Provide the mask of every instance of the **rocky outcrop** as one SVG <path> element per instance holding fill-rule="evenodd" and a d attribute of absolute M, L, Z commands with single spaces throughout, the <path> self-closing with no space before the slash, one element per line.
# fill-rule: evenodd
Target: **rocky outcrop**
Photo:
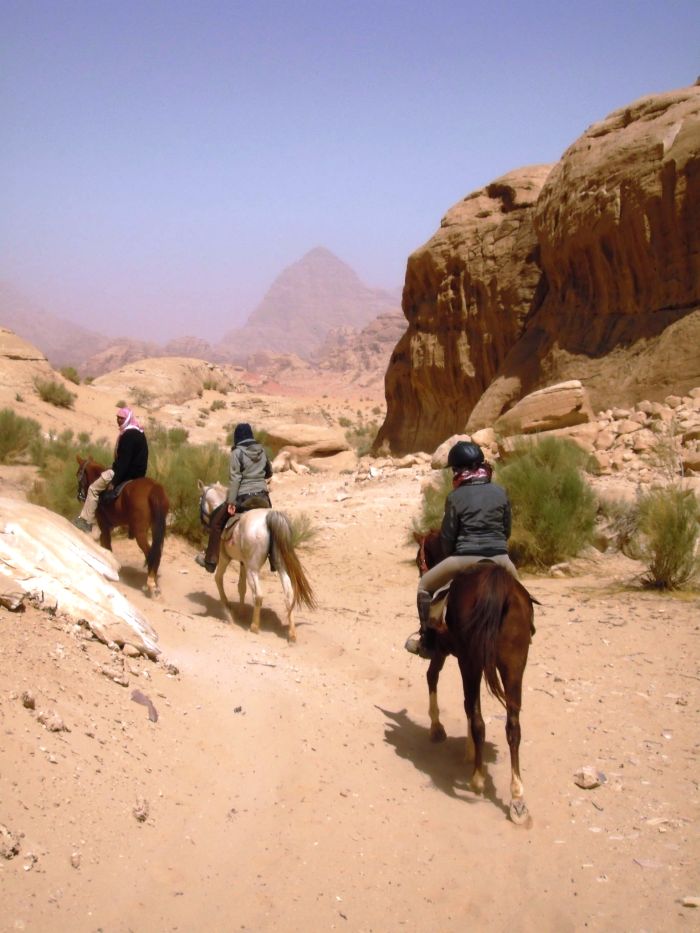
<path fill-rule="evenodd" d="M 532 222 L 532 212 L 550 166 L 537 166 L 512 172 L 467 197 L 445 214 L 439 231 L 409 258 L 402 307 L 409 326 L 393 352 L 386 376 L 387 416 L 375 446 L 387 441 L 394 452 L 433 448 L 437 442 L 465 425 L 471 409 L 494 378 L 538 300 L 541 272 L 537 260 L 537 245 Z"/>
<path fill-rule="evenodd" d="M 195 359 L 181 359 L 173 357 L 149 359 L 130 364 L 96 379 L 93 384 L 100 389 L 112 389 L 116 392 L 127 393 L 129 403 L 145 409 L 153 409 L 167 403 L 178 404 L 202 394 L 205 389 L 214 389 L 225 392 L 238 387 L 240 373 L 232 367 L 225 367 Z"/>
<path fill-rule="evenodd" d="M 700 374 L 700 242 L 700 86 L 640 99 L 594 125 L 571 146 L 533 195 L 520 227 L 530 249 L 515 249 L 510 256 L 478 221 L 490 222 L 467 207 L 494 186 L 475 193 L 447 214 L 461 226 L 448 240 L 444 228 L 409 259 L 403 305 L 408 328 L 395 350 L 386 378 L 387 416 L 375 446 L 385 443 L 395 452 L 432 447 L 451 433 L 488 426 L 526 394 L 556 382 L 577 378 L 586 386 L 594 407 L 632 404 L 642 398 L 657 400 L 697 384 Z M 464 283 L 475 283 L 476 293 L 464 289 Z"/>

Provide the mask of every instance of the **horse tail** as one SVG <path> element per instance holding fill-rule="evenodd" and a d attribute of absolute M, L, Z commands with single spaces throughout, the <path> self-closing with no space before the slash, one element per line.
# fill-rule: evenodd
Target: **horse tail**
<path fill-rule="evenodd" d="M 311 609 L 316 609 L 316 601 L 313 591 L 293 546 L 291 528 L 287 516 L 277 510 L 270 510 L 267 514 L 266 522 L 270 536 L 270 553 L 275 564 L 279 567 L 284 567 L 291 581 L 293 593 L 293 609 L 302 604 Z"/>
<path fill-rule="evenodd" d="M 151 513 L 151 534 L 152 540 L 146 560 L 148 571 L 157 574 L 161 560 L 166 528 L 166 521 L 169 508 L 169 501 L 166 493 L 162 485 L 158 483 L 154 483 L 148 495 L 148 500 Z"/>
<path fill-rule="evenodd" d="M 505 704 L 505 694 L 497 669 L 498 642 L 502 622 L 509 608 L 509 599 L 515 580 L 507 570 L 495 563 L 484 563 L 478 570 L 469 571 L 455 580 L 463 579 L 466 586 L 471 580 L 475 590 L 469 610 L 463 617 L 462 624 L 455 633 L 463 653 L 468 656 L 470 665 L 482 671 L 488 690 L 500 701 Z"/>

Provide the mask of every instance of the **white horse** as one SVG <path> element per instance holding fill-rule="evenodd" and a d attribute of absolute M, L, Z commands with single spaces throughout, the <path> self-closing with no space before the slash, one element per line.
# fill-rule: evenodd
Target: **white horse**
<path fill-rule="evenodd" d="M 259 630 L 263 593 L 260 571 L 270 554 L 276 567 L 283 588 L 289 642 L 296 642 L 296 632 L 292 612 L 300 603 L 312 609 L 316 606 L 314 595 L 292 543 L 291 528 L 287 517 L 281 512 L 260 507 L 243 513 L 230 533 L 225 531 L 222 537 L 215 578 L 222 604 L 234 623 L 235 618 L 224 589 L 224 576 L 231 559 L 240 563 L 238 584 L 239 602 L 243 606 L 248 582 L 253 595 L 253 616 L 250 631 L 256 634 Z M 200 495 L 200 517 L 204 525 L 208 526 L 211 514 L 226 498 L 227 488 L 221 483 L 206 485 L 198 480 Z"/>

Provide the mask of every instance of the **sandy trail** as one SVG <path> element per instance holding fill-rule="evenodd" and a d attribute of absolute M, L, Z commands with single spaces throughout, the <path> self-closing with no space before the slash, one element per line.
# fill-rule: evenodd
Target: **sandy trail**
<path fill-rule="evenodd" d="M 622 558 L 605 558 L 572 579 L 531 578 L 525 582 L 542 602 L 525 680 L 521 764 L 533 828 L 517 828 L 507 818 L 510 769 L 502 706 L 484 695 L 489 781 L 483 798 L 469 791 L 461 685 L 456 664 L 449 659 L 441 680 L 440 703 L 448 740 L 439 746 L 429 743 L 425 663 L 404 653 L 403 641 L 414 628 L 415 552 L 406 532 L 419 498 L 419 471 L 406 470 L 360 485 L 349 475 L 276 478 L 274 504 L 310 515 L 320 531 L 314 548 L 301 552 L 320 607 L 297 615 L 298 644 L 286 643 L 281 587 L 268 572 L 261 634 L 249 635 L 250 606 L 236 625 L 225 623 L 212 578 L 195 566 L 191 547 L 167 538 L 160 603 L 150 603 L 139 589 L 144 576 L 135 544 L 121 539 L 114 546 L 124 565 L 120 587 L 154 622 L 166 658 L 180 669 L 175 676 L 162 665 L 130 660 L 129 687 L 120 687 L 96 670 L 112 657 L 104 645 L 81 639 L 57 619 L 30 610 L 22 616 L 0 611 L 0 823 L 23 835 L 19 856 L 0 860 L 0 929 L 96 931 L 299 930 L 657 930 L 692 928 L 698 916 L 680 900 L 700 893 L 697 874 L 698 598 L 664 598 L 625 589 L 636 568 Z M 18 699 L 27 688 L 62 715 L 71 732 L 48 734 Z M 588 763 L 606 774 L 603 786 L 586 792 L 573 783 L 573 772 Z M 129 694 L 135 687 L 151 698 L 160 716 L 155 724 Z M 140 798 L 149 804 L 143 823 L 132 813 Z M 236 597 L 235 574 L 230 571 L 229 594 Z"/>

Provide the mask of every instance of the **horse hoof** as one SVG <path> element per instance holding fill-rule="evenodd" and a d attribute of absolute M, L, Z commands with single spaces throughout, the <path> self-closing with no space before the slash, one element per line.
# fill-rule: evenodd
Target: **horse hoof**
<path fill-rule="evenodd" d="M 477 794 L 482 794 L 484 790 L 485 782 L 484 776 L 480 773 L 476 773 L 472 776 L 470 784 L 472 791 Z"/>
<path fill-rule="evenodd" d="M 431 726 L 430 733 L 430 741 L 434 743 L 439 743 L 445 741 L 447 737 L 446 732 L 441 723 L 435 726 Z"/>
<path fill-rule="evenodd" d="M 296 644 L 297 638 L 296 633 L 289 633 L 288 636 L 288 642 L 292 644 Z"/>
<path fill-rule="evenodd" d="M 528 826 L 532 825 L 532 819 L 526 804 L 523 798 L 514 798 L 511 802 L 509 810 L 510 819 L 515 824 Z"/>

